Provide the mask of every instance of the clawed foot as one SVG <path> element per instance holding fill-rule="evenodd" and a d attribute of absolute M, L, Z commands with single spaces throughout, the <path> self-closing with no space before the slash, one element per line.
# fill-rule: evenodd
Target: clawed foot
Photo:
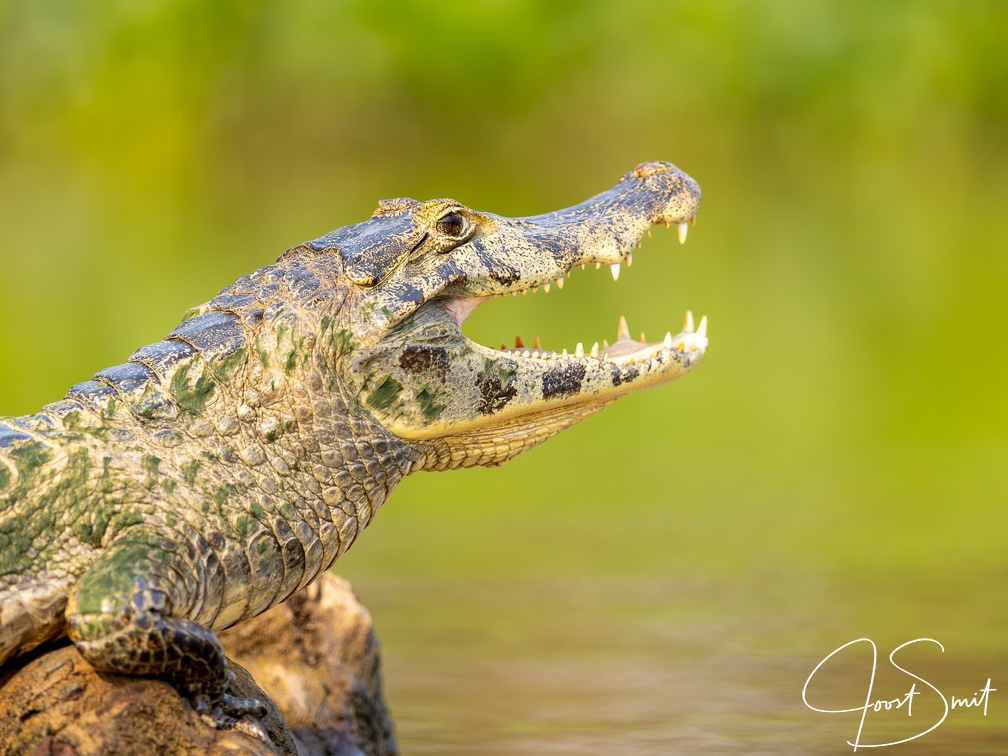
<path fill-rule="evenodd" d="M 209 726 L 220 729 L 231 729 L 239 731 L 265 742 L 269 742 L 269 736 L 258 720 L 265 716 L 267 712 L 266 707 L 257 699 L 235 697 L 224 692 L 215 702 L 207 694 L 195 695 L 192 704 L 196 712 Z M 229 672 L 225 685 L 227 688 L 234 679 L 234 674 Z"/>

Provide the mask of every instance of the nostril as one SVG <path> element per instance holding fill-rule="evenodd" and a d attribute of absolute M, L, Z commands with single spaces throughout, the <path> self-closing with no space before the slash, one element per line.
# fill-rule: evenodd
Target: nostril
<path fill-rule="evenodd" d="M 632 172 L 633 177 L 637 178 L 641 178 L 666 172 L 678 170 L 675 165 L 664 161 L 651 161 L 640 163 Z"/>

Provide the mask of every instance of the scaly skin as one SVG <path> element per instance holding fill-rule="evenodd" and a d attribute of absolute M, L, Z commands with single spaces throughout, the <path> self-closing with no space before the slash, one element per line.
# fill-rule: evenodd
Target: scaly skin
<path fill-rule="evenodd" d="M 637 343 L 624 336 L 599 356 L 561 355 L 539 349 L 493 350 L 462 336 L 461 323 L 486 298 L 559 283 L 576 264 L 620 264 L 653 223 L 680 223 L 680 237 L 699 206 L 700 191 L 695 182 L 669 163 L 645 163 L 613 188 L 572 208 L 531 218 L 511 219 L 467 209 L 451 199 L 383 201 L 372 218 L 289 250 L 273 265 L 241 278 L 190 316 L 163 341 L 137 350 L 126 364 L 102 371 L 35 415 L 0 420 L 0 663 L 66 633 L 100 670 L 163 677 L 221 726 L 260 710 L 257 703 L 227 697 L 223 653 L 213 632 L 259 614 L 312 581 L 350 547 L 398 482 L 410 472 L 502 463 L 629 392 L 675 379 L 695 366 L 707 348 L 705 321 L 657 344 Z"/>

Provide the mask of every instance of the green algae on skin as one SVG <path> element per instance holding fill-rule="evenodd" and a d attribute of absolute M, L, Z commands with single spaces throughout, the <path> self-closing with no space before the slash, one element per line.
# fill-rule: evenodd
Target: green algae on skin
<path fill-rule="evenodd" d="M 247 350 L 243 345 L 230 354 L 216 359 L 210 362 L 210 367 L 213 374 L 217 381 L 222 384 L 226 384 L 237 371 L 245 364 L 247 356 Z"/>
<path fill-rule="evenodd" d="M 333 331 L 332 338 L 332 343 L 335 355 L 338 358 L 344 357 L 352 352 L 354 348 L 353 334 L 348 330 L 344 329 Z"/>
<path fill-rule="evenodd" d="M 199 471 L 202 465 L 202 461 L 194 459 L 189 462 L 181 463 L 178 468 L 181 473 L 186 484 L 190 486 L 194 485 Z"/>
<path fill-rule="evenodd" d="M 387 409 L 392 405 L 399 393 L 403 387 L 396 379 L 391 376 L 387 376 L 381 384 L 368 395 L 367 403 L 376 409 Z"/>
<path fill-rule="evenodd" d="M 52 460 L 53 452 L 47 445 L 33 439 L 12 445 L 7 451 L 7 455 L 14 463 L 17 468 L 19 476 L 25 485 L 41 472 L 42 468 Z"/>
<path fill-rule="evenodd" d="M 134 576 L 146 574 L 153 564 L 166 567 L 171 563 L 172 555 L 164 549 L 162 538 L 152 533 L 134 533 L 132 537 L 118 542 L 105 553 L 92 567 L 86 579 L 80 582 L 77 597 L 79 611 L 85 615 L 98 616 L 103 614 L 105 602 L 111 597 L 118 598 L 125 606 L 134 590 Z"/>
<path fill-rule="evenodd" d="M 172 395 L 179 407 L 190 414 L 197 415 L 203 412 L 207 402 L 216 389 L 216 385 L 208 372 L 202 370 L 194 383 L 190 382 L 189 375 L 193 363 L 183 363 L 176 371 L 171 378 L 170 389 Z"/>
<path fill-rule="evenodd" d="M 434 420 L 441 415 L 447 405 L 437 403 L 438 393 L 436 390 L 431 390 L 428 386 L 424 386 L 415 396 L 417 402 L 420 407 L 423 414 L 428 420 Z"/>

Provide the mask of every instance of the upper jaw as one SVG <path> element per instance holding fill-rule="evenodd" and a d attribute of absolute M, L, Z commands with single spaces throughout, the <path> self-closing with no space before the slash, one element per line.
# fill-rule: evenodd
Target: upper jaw
<path fill-rule="evenodd" d="M 448 253 L 400 267 L 388 280 L 362 298 L 371 313 L 368 329 L 389 330 L 406 319 L 425 302 L 437 298 L 446 298 L 460 325 L 482 301 L 489 297 L 556 285 L 563 287 L 563 278 L 576 266 L 592 263 L 611 266 L 614 278 L 618 277 L 620 264 L 632 262 L 631 253 L 653 224 L 677 225 L 680 242 L 685 241 L 688 225 L 694 221 L 702 193 L 697 182 L 669 162 L 642 163 L 621 178 L 614 187 L 572 207 L 536 216 L 515 219 L 469 211 L 478 230 L 471 239 Z"/>

